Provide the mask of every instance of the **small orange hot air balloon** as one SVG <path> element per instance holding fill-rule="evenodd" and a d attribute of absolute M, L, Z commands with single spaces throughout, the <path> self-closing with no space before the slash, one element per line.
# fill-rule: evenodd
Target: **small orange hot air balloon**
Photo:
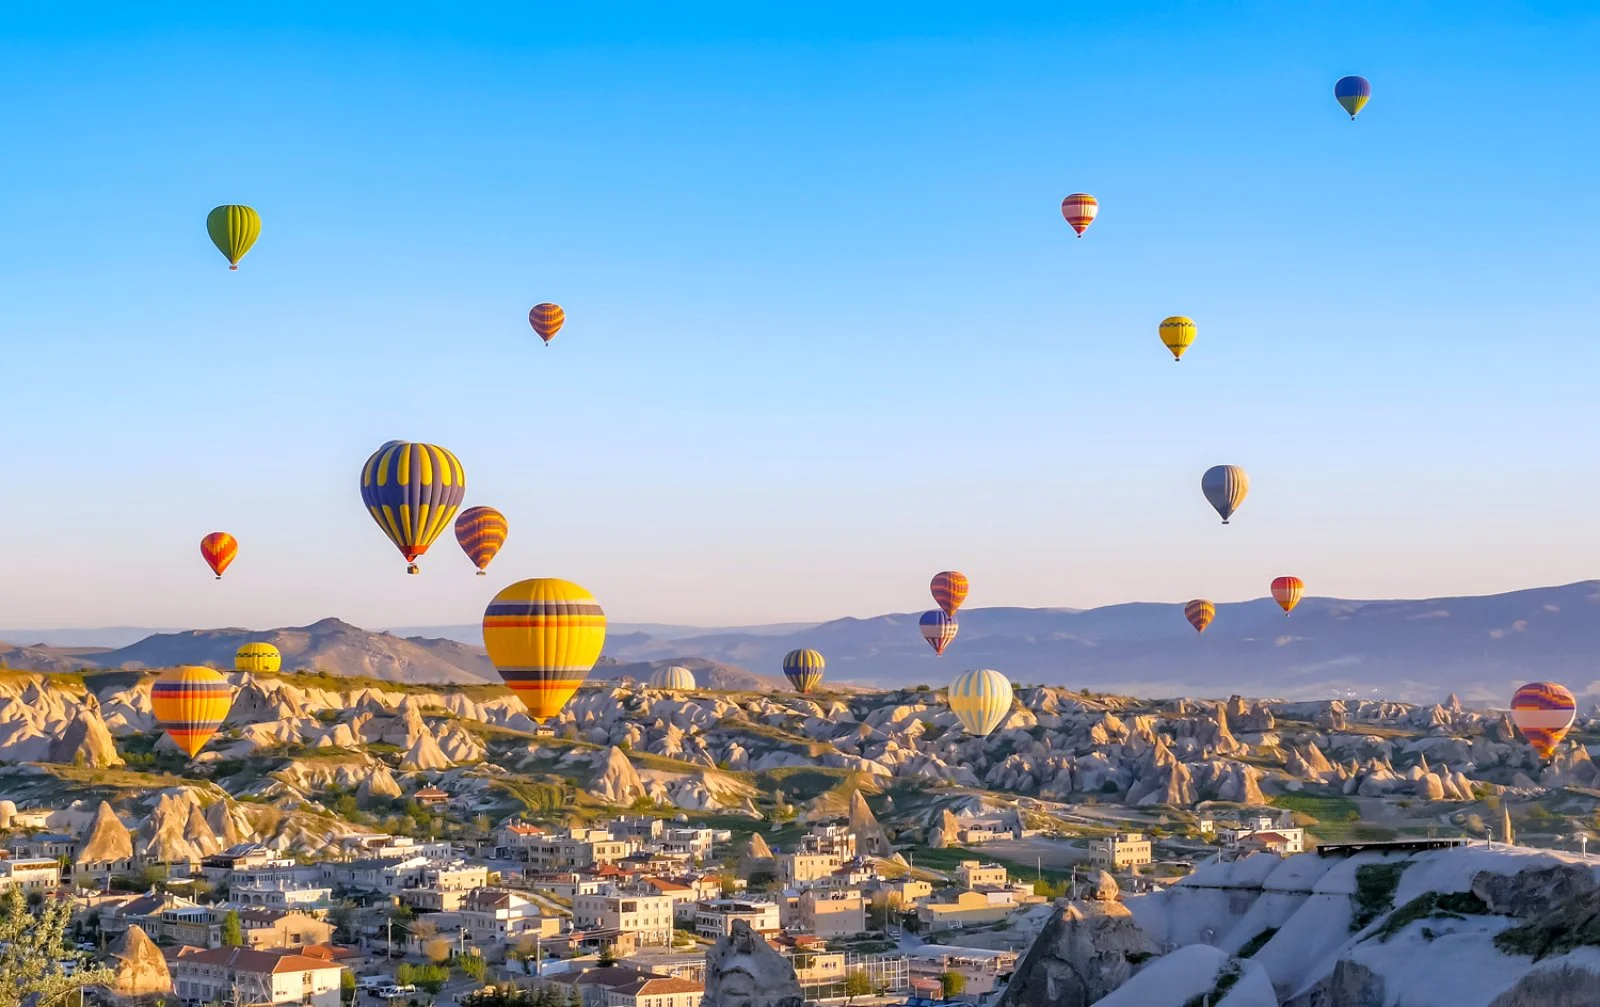
<path fill-rule="evenodd" d="M 1185 605 L 1185 617 L 1198 633 L 1203 633 L 1215 616 L 1215 605 L 1207 599 L 1197 599 L 1189 602 Z"/>
<path fill-rule="evenodd" d="M 563 309 L 557 304 L 545 302 L 535 305 L 529 312 L 529 323 L 547 346 L 563 326 L 565 317 Z"/>
<path fill-rule="evenodd" d="M 969 586 L 967 576 L 957 571 L 944 571 L 935 575 L 930 584 L 930 589 L 938 607 L 948 616 L 954 617 L 968 594 Z"/>
<path fill-rule="evenodd" d="M 1511 705 L 1511 718 L 1541 758 L 1549 759 L 1570 728 L 1575 718 L 1577 704 L 1573 695 L 1566 687 L 1554 682 L 1535 682 L 1523 686 L 1515 693 Z"/>
<path fill-rule="evenodd" d="M 1063 200 L 1061 208 L 1064 219 L 1071 225 L 1079 238 L 1094 220 L 1098 211 L 1098 202 L 1092 195 L 1085 193 L 1072 193 Z"/>
<path fill-rule="evenodd" d="M 1271 593 L 1274 599 L 1283 609 L 1287 617 L 1299 602 L 1304 592 L 1304 584 L 1302 580 L 1293 576 L 1280 576 L 1273 580 L 1271 586 Z"/>
<path fill-rule="evenodd" d="M 238 548 L 237 541 L 232 535 L 225 532 L 212 532 L 203 538 L 201 544 L 202 555 L 219 581 L 223 573 L 235 558 Z"/>

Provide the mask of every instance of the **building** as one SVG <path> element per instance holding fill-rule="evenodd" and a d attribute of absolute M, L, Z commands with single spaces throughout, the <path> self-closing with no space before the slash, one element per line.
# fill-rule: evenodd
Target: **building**
<path fill-rule="evenodd" d="M 632 850 L 628 842 L 614 839 L 608 831 L 594 829 L 571 829 L 567 835 L 541 835 L 529 837 L 510 851 L 516 859 L 526 859 L 530 867 L 543 871 L 582 870 L 619 861 Z"/>
<path fill-rule="evenodd" d="M 593 968 L 548 977 L 544 982 L 570 997 L 570 991 L 577 990 L 583 998 L 584 1007 L 699 1007 L 704 992 L 701 982 L 624 966 Z"/>
<path fill-rule="evenodd" d="M 162 933 L 162 923 L 168 911 L 184 909 L 189 910 L 202 908 L 196 902 L 172 893 L 152 891 L 126 900 L 106 904 L 99 911 L 99 930 L 110 938 L 125 932 L 129 925 L 138 925 L 153 937 Z"/>
<path fill-rule="evenodd" d="M 1274 815 L 1263 813 L 1246 818 L 1243 822 L 1217 826 L 1216 831 L 1219 838 L 1227 845 L 1237 847 L 1246 838 L 1263 833 L 1274 833 L 1282 839 L 1281 843 L 1270 842 L 1256 845 L 1257 850 L 1273 844 L 1282 848 L 1277 851 L 1286 854 L 1297 854 L 1305 851 L 1304 829 L 1294 825 L 1292 812 L 1284 811 Z"/>
<path fill-rule="evenodd" d="M 695 904 L 699 901 L 700 895 L 697 889 L 693 886 L 670 880 L 656 877 L 646 877 L 641 879 L 641 884 L 655 894 L 666 897 L 671 900 L 675 919 L 681 918 L 686 922 L 692 921 Z"/>
<path fill-rule="evenodd" d="M 436 787 L 428 786 L 420 789 L 413 794 L 413 800 L 420 805 L 430 808 L 448 805 L 451 796 L 445 791 Z"/>
<path fill-rule="evenodd" d="M 824 893 L 811 891 L 800 895 L 798 902 L 798 914 L 800 925 L 814 936 L 823 939 L 859 934 L 867 929 L 864 901 L 858 893 Z"/>
<path fill-rule="evenodd" d="M 955 881 L 961 887 L 971 889 L 989 887 L 1002 888 L 1007 886 L 1008 878 L 1007 869 L 1002 865 L 971 860 L 962 860 L 955 872 Z"/>
<path fill-rule="evenodd" d="M 344 844 L 356 858 L 373 858 L 386 859 L 419 857 L 435 863 L 447 862 L 457 858 L 452 843 L 446 840 L 420 839 L 408 836 L 394 836 L 378 834 L 346 837 Z"/>
<path fill-rule="evenodd" d="M 694 921 L 696 934 L 709 940 L 717 940 L 730 933 L 734 921 L 743 920 L 754 930 L 765 935 L 776 934 L 780 929 L 779 908 L 776 903 L 741 899 L 719 899 L 701 900 L 696 906 Z"/>
<path fill-rule="evenodd" d="M 335 929 L 332 924 L 304 912 L 267 909 L 244 909 L 238 911 L 245 947 L 260 949 L 296 949 L 308 946 L 330 944 Z"/>
<path fill-rule="evenodd" d="M 907 876 L 899 879 L 881 881 L 877 887 L 892 904 L 898 898 L 898 906 L 909 911 L 919 900 L 932 896 L 933 886 L 929 882 Z"/>
<path fill-rule="evenodd" d="M 675 913 L 673 898 L 663 894 L 656 894 L 651 890 L 647 893 L 599 893 L 580 896 L 573 900 L 573 926 L 580 930 L 613 929 L 636 933 L 640 945 L 668 945 L 672 944 Z"/>
<path fill-rule="evenodd" d="M 54 890 L 61 885 L 61 864 L 54 858 L 42 857 L 38 858 L 17 858 L 0 861 L 0 892 L 15 888 L 20 889 L 26 894 Z"/>
<path fill-rule="evenodd" d="M 698 862 L 710 859 L 714 848 L 714 830 L 707 828 L 679 826 L 666 829 L 658 841 L 660 852 L 669 856 L 676 855 L 686 856 Z"/>
<path fill-rule="evenodd" d="M 13 858 L 26 859 L 51 859 L 59 862 L 62 858 L 73 858 L 78 841 L 74 836 L 52 833 L 16 836 L 8 841 L 8 848 Z"/>
<path fill-rule="evenodd" d="M 246 948 L 199 949 L 180 946 L 165 952 L 175 994 L 184 1004 L 295 1005 L 302 1007 L 340 1007 L 342 966 L 326 959 L 291 953 L 283 954 Z"/>
<path fill-rule="evenodd" d="M 665 824 L 662 819 L 652 816 L 638 815 L 636 816 L 621 816 L 608 824 L 607 829 L 615 839 L 635 842 L 646 845 L 652 844 L 661 838 L 665 829 Z"/>
<path fill-rule="evenodd" d="M 232 884 L 229 890 L 229 901 L 245 906 L 284 910 L 321 911 L 331 907 L 331 890 L 326 884 L 301 882 L 285 879 L 257 879 L 245 884 Z"/>
<path fill-rule="evenodd" d="M 1016 827 L 1004 819 L 958 819 L 958 829 L 956 839 L 960 845 L 969 846 L 1000 840 L 1019 838 Z"/>
<path fill-rule="evenodd" d="M 992 992 L 1012 975 L 1018 960 L 1018 954 L 1012 951 L 925 944 L 907 952 L 909 974 L 913 981 L 922 978 L 935 978 L 946 972 L 955 972 L 963 976 L 966 982 L 963 996 L 976 999 Z"/>
<path fill-rule="evenodd" d="M 1103 839 L 1092 841 L 1090 845 L 1091 861 L 1097 866 L 1111 870 L 1118 870 L 1128 867 L 1152 863 L 1152 843 L 1143 833 L 1119 833 Z"/>
<path fill-rule="evenodd" d="M 541 908 L 528 898 L 508 890 L 488 888 L 480 888 L 468 893 L 457 911 L 461 927 L 473 942 L 514 942 L 523 934 L 542 935 L 545 924 Z"/>
<path fill-rule="evenodd" d="M 775 859 L 779 881 L 785 887 L 803 888 L 830 876 L 843 865 L 838 856 L 832 853 L 816 852 L 796 852 L 777 855 Z"/>
<path fill-rule="evenodd" d="M 919 922 L 929 930 L 936 930 L 999 922 L 1017 907 L 1012 891 L 984 891 L 962 890 L 951 895 L 923 900 L 916 909 Z"/>
<path fill-rule="evenodd" d="M 802 836 L 800 840 L 800 852 L 834 855 L 840 863 L 855 859 L 857 855 L 857 837 L 844 821 L 815 825 L 810 832 Z"/>

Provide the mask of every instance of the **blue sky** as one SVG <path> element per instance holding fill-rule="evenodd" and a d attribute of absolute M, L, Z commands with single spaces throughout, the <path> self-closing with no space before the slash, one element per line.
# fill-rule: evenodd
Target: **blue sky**
<path fill-rule="evenodd" d="M 521 576 L 561 575 L 588 585 L 617 620 L 731 624 L 922 609 L 934 570 L 965 569 L 978 606 L 1259 597 L 1275 574 L 1299 573 L 1312 593 L 1365 597 L 1481 593 L 1593 574 L 1596 194 L 1593 113 L 1600 20 L 1577 4 L 1230 4 L 874 5 L 703 5 L 668 16 L 647 5 L 531 5 L 506 13 L 292 4 L 175 7 L 158 19 L 105 4 L 11 15 L 0 49 L 0 339 L 4 339 L 6 491 L 0 533 L 0 623 L 15 626 L 286 624 L 337 615 L 368 626 L 473 622 L 495 589 Z M 469 470 L 469 500 L 506 511 L 512 539 L 484 579 L 442 538 L 415 579 L 360 507 L 355 478 L 367 454 L 392 437 L 450 446 Z M 218 202 L 249 202 L 265 220 L 259 244 L 232 274 L 204 236 L 204 214 Z M 1200 472 L 1219 461 L 1244 465 L 1254 484 L 1238 519 L 1223 529 L 1198 495 Z M 220 527 L 241 538 L 241 558 L 218 585 L 198 558 L 198 537 Z M 1156 323 L 1176 312 L 1196 318 L 1200 339 L 1179 366 L 1158 345 Z M 1059 217 L 1060 198 L 1079 189 L 1099 196 L 1102 216 L 1080 242 Z M 568 325 L 548 350 L 527 329 L 526 308 L 545 299 L 565 305 Z M 1372 104 L 1351 124 L 1330 95 L 1346 72 L 1372 79 Z"/>

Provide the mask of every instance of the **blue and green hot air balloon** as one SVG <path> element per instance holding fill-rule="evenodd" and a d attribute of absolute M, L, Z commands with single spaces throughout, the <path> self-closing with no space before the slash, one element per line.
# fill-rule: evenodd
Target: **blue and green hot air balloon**
<path fill-rule="evenodd" d="M 1353 121 L 1371 96 L 1371 86 L 1366 78 L 1359 76 L 1345 76 L 1337 81 L 1334 90 L 1335 97 L 1339 103 L 1350 116 Z"/>

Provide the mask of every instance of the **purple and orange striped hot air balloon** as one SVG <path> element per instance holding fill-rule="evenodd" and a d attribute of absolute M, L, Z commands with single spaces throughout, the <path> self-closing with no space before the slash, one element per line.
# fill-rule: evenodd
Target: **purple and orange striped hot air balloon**
<path fill-rule="evenodd" d="M 1535 682 L 1523 686 L 1514 694 L 1511 705 L 1511 719 L 1541 758 L 1549 759 L 1574 722 L 1577 704 L 1571 692 L 1560 684 L 1549 682 Z"/>
<path fill-rule="evenodd" d="M 958 571 L 944 571 L 935 575 L 930 585 L 931 592 L 938 606 L 946 615 L 954 617 L 968 594 L 969 584 L 967 577 Z"/>
<path fill-rule="evenodd" d="M 231 708 L 233 688 L 224 676 L 213 669 L 194 666 L 181 666 L 165 671 L 151 686 L 151 704 L 155 720 L 178 747 L 193 758 L 221 726 Z"/>
<path fill-rule="evenodd" d="M 565 318 L 563 309 L 557 304 L 545 302 L 535 305 L 529 312 L 529 323 L 547 346 L 563 326 Z"/>
<path fill-rule="evenodd" d="M 236 556 L 238 549 L 237 541 L 231 534 L 224 532 L 212 532 L 203 537 L 200 547 L 203 557 L 214 573 L 217 579 L 221 579 L 224 572 Z"/>
<path fill-rule="evenodd" d="M 462 549 L 477 567 L 479 576 L 485 576 L 486 568 L 501 548 L 508 534 L 508 522 L 502 513 L 493 508 L 485 506 L 475 506 L 460 513 L 455 522 L 455 535 Z"/>
<path fill-rule="evenodd" d="M 1211 601 L 1203 599 L 1197 599 L 1189 602 L 1185 605 L 1185 617 L 1198 633 L 1203 633 L 1215 617 L 1216 607 Z"/>

